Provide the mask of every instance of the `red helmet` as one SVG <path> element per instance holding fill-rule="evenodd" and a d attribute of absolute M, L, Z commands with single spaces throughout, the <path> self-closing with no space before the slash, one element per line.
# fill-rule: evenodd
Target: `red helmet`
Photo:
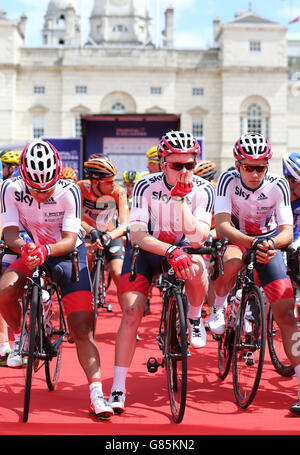
<path fill-rule="evenodd" d="M 174 153 L 179 154 L 188 154 L 190 153 L 196 155 L 200 154 L 200 147 L 197 140 L 191 133 L 187 133 L 183 131 L 171 131 L 162 137 L 162 138 L 157 148 L 157 152 L 159 159 L 164 158 L 169 155 Z"/>
<path fill-rule="evenodd" d="M 245 158 L 254 159 L 270 159 L 272 156 L 272 151 L 271 146 L 268 140 L 261 134 L 253 132 L 248 132 L 240 137 L 235 144 L 233 151 L 234 156 L 236 160 L 241 160 Z"/>
<path fill-rule="evenodd" d="M 45 141 L 38 140 L 27 145 L 22 152 L 19 163 L 19 171 L 22 178 L 26 184 L 33 189 L 40 190 L 47 190 L 54 186 L 60 178 L 62 170 L 62 162 L 58 152 L 53 145 Z"/>

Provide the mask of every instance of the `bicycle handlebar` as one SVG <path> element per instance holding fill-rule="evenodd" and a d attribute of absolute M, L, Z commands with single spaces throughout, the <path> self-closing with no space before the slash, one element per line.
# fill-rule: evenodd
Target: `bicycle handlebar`
<path fill-rule="evenodd" d="M 220 239 L 213 239 L 210 236 L 205 243 L 206 246 L 200 248 L 184 247 L 181 249 L 185 252 L 189 254 L 202 255 L 210 255 L 218 260 L 219 269 L 222 275 L 224 274 L 223 259 L 224 254 L 226 250 L 228 242 L 228 238 Z M 136 278 L 136 261 L 139 254 L 141 253 L 140 248 L 138 243 L 134 243 L 131 253 L 131 265 L 130 272 L 129 281 L 133 282 Z"/>

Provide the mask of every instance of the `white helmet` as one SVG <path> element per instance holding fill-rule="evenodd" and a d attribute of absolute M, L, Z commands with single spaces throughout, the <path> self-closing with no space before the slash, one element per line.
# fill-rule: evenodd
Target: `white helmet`
<path fill-rule="evenodd" d="M 27 145 L 22 152 L 19 163 L 19 169 L 21 177 L 28 186 L 39 191 L 47 190 L 54 186 L 61 176 L 62 168 L 62 162 L 58 152 L 53 145 L 45 141 L 38 140 Z"/>

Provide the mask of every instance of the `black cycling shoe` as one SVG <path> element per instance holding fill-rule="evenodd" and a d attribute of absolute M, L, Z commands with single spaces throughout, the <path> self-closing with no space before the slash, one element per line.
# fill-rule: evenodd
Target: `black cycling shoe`
<path fill-rule="evenodd" d="M 298 401 L 291 406 L 290 411 L 290 412 L 296 416 L 299 416 L 300 418 L 300 399 L 298 399 Z"/>

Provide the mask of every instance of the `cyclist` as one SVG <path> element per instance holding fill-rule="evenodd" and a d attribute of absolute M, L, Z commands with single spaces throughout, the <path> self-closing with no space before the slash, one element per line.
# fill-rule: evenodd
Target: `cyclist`
<path fill-rule="evenodd" d="M 300 218 L 300 153 L 294 153 L 288 154 L 283 155 L 282 160 L 283 169 L 283 173 L 285 177 L 288 181 L 290 189 L 291 203 L 294 221 L 293 242 L 293 247 L 297 248 L 300 244 L 299 228 Z"/>
<path fill-rule="evenodd" d="M 5 151 L 1 156 L 1 160 L 3 168 L 3 180 L 6 180 L 7 178 L 11 178 L 14 176 L 18 176 L 19 174 L 18 170 L 18 166 L 20 158 L 20 152 L 11 150 L 12 151 Z"/>
<path fill-rule="evenodd" d="M 134 355 L 136 344 L 136 334 L 143 315 L 149 288 L 154 274 L 162 273 L 162 262 L 165 257 L 178 277 L 185 281 L 185 287 L 190 303 L 187 314 L 191 345 L 197 348 L 202 347 L 206 341 L 201 338 L 206 329 L 201 330 L 201 307 L 207 291 L 207 276 L 204 263 L 201 257 L 191 257 L 180 248 L 188 243 L 195 247 L 201 246 L 208 236 L 211 220 L 211 212 L 214 200 L 214 188 L 210 183 L 193 175 L 196 157 L 200 150 L 197 141 L 191 134 L 180 131 L 171 131 L 161 138 L 158 149 L 162 172 L 147 176 L 136 183 L 133 195 L 133 203 L 130 215 L 130 227 L 131 243 L 137 242 L 148 254 L 139 256 L 137 263 L 137 279 L 133 282 L 129 281 L 131 245 L 127 248 L 122 271 L 122 294 L 123 316 L 116 338 L 114 377 L 109 403 L 117 414 L 124 411 L 125 403 L 125 385 L 127 373 Z"/>
<path fill-rule="evenodd" d="M 20 152 L 12 150 L 6 150 L 1 153 L 1 181 L 10 178 L 14 177 L 19 175 L 18 169 L 18 165 L 20 157 Z M 7 366 L 7 359 L 10 352 L 10 348 L 8 332 L 8 328 L 6 322 L 0 314 L 0 339 L 2 342 L 0 340 L 0 366 Z M 11 262 L 16 259 L 17 255 L 4 255 L 2 263 L 2 270 L 9 266 Z M 25 240 L 25 238 L 29 239 L 28 235 L 24 232 L 20 233 Z M 2 237 L 2 231 L 1 234 Z"/>
<path fill-rule="evenodd" d="M 129 215 L 129 211 L 125 189 L 115 183 L 117 172 L 115 166 L 109 159 L 103 158 L 97 158 L 84 162 L 84 171 L 87 179 L 76 182 L 81 189 L 82 199 L 82 226 L 90 237 L 91 244 L 87 241 L 89 267 L 91 270 L 94 251 L 94 243 L 100 248 L 104 247 L 105 256 L 109 264 L 110 272 L 117 289 L 118 298 L 120 303 L 120 287 L 121 273 L 124 256 L 125 251 L 122 238 L 125 234 L 128 226 Z M 106 231 L 105 239 L 100 233 Z"/>
<path fill-rule="evenodd" d="M 160 162 L 157 151 L 157 146 L 154 146 L 149 149 L 146 154 L 147 158 L 148 158 L 147 167 L 150 174 L 159 172 L 161 171 Z"/>
<path fill-rule="evenodd" d="M 67 168 L 63 168 L 62 172 L 61 179 L 73 180 L 75 183 L 77 180 L 77 175 L 74 169 L 70 167 L 65 167 Z"/>
<path fill-rule="evenodd" d="M 134 185 L 140 177 L 140 173 L 133 170 L 125 170 L 122 177 L 123 184 L 126 189 L 127 193 L 127 197 L 129 209 L 131 208 L 132 198 L 133 189 Z"/>
<path fill-rule="evenodd" d="M 87 264 L 85 243 L 79 234 L 81 225 L 80 210 L 80 193 L 78 187 L 70 181 L 60 180 L 62 164 L 59 154 L 49 142 L 35 141 L 26 146 L 22 152 L 19 165 L 20 177 L 8 179 L 3 183 L 1 191 L 2 209 L 1 217 L 5 241 L 9 248 L 22 256 L 9 266 L 0 279 L 0 311 L 13 332 L 15 340 L 7 361 L 11 366 L 20 367 L 24 364 L 20 354 L 21 308 L 18 299 L 22 297 L 27 274 L 37 266 L 44 264 L 53 279 L 59 284 L 70 333 L 76 345 L 78 358 L 88 380 L 90 392 L 90 403 L 89 412 L 99 418 L 107 419 L 114 413 L 103 397 L 99 354 L 93 336 L 93 297 Z M 72 263 L 66 257 L 74 248 L 78 248 L 80 277 L 78 282 L 71 281 Z M 33 240 L 26 243 L 19 235 L 19 227 L 20 223 Z M 25 334 L 24 348 L 28 345 L 28 334 Z"/>
<path fill-rule="evenodd" d="M 300 383 L 300 358 L 293 346 L 299 334 L 294 314 L 294 299 L 291 281 L 287 275 L 282 253 L 279 249 L 287 246 L 292 242 L 293 220 L 287 181 L 282 177 L 268 173 L 269 160 L 272 156 L 271 146 L 268 140 L 261 134 L 250 132 L 241 136 L 234 145 L 235 171 L 223 172 L 218 181 L 215 208 L 215 223 L 218 236 L 228 238 L 230 243 L 224 257 L 224 276 L 220 276 L 215 283 L 216 300 L 209 321 L 210 330 L 218 335 L 224 333 L 225 327 L 224 315 L 227 302 L 227 295 L 234 285 L 236 276 L 242 265 L 243 255 L 247 249 L 258 245 L 255 268 L 261 285 L 271 306 L 274 317 L 280 328 L 286 354 L 294 366 Z M 300 400 L 291 407 L 291 413 L 300 414 Z"/>

